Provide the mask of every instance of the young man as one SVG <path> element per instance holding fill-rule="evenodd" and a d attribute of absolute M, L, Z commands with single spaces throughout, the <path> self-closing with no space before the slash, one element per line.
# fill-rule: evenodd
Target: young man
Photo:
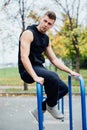
<path fill-rule="evenodd" d="M 39 82 L 39 83 L 44 85 L 46 96 L 47 94 L 47 97 L 46 102 L 45 100 L 42 104 L 43 113 L 46 110 L 51 113 L 52 116 L 57 119 L 61 119 L 65 117 L 58 111 L 57 106 L 57 101 L 68 93 L 68 89 L 67 85 L 63 82 L 55 72 L 48 70 L 43 66 L 43 64 L 45 61 L 44 56 L 43 58 L 43 53 L 44 51 L 46 55 L 53 65 L 60 69 L 61 70 L 66 72 L 74 76 L 80 76 L 78 73 L 74 72 L 58 60 L 53 51 L 49 42 L 49 38 L 46 34 L 46 33 L 54 24 L 56 20 L 56 15 L 54 12 L 50 11 L 49 11 L 45 13 L 43 17 L 42 16 L 38 25 L 36 25 L 28 26 L 26 30 L 22 33 L 20 37 L 19 48 L 19 58 L 18 62 L 19 70 L 20 75 L 23 81 L 27 83 Z M 37 110 L 36 110 L 32 112 L 35 116 L 35 113 L 37 116 Z"/>

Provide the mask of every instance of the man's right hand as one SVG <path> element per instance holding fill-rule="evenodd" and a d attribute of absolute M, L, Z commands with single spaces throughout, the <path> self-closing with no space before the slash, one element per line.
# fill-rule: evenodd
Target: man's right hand
<path fill-rule="evenodd" d="M 37 76 L 34 80 L 34 81 L 39 83 L 43 85 L 44 83 L 44 78 L 42 77 Z"/>

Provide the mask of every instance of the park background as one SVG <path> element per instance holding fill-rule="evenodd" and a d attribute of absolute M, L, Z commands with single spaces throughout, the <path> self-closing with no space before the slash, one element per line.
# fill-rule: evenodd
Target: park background
<path fill-rule="evenodd" d="M 34 23 L 38 23 L 39 19 L 39 17 L 43 15 L 43 13 L 47 11 L 48 10 L 52 10 L 56 12 L 57 16 L 57 20 L 54 27 L 48 32 L 47 32 L 50 38 L 50 41 L 52 45 L 52 47 L 58 58 L 63 62 L 69 67 L 74 70 L 80 73 L 83 77 L 85 82 L 86 90 L 87 92 L 87 1 L 85 0 L 55 0 L 46 0 L 48 1 L 42 0 L 4 0 L 0 0 L 0 87 L 0 92 L 2 93 L 6 92 L 7 93 L 13 93 L 17 92 L 21 93 L 31 93 L 35 92 L 35 83 L 30 85 L 25 84 L 20 78 L 18 71 L 17 65 L 18 59 L 18 51 L 19 37 L 21 32 L 25 30 L 27 26 L 32 24 Z M 46 62 L 44 65 L 49 69 L 54 71 L 58 73 L 61 78 L 67 83 L 68 78 L 68 74 L 59 70 L 52 66 L 52 65 L 46 58 Z M 73 79 L 73 92 L 78 93 L 79 93 L 79 82 L 75 79 Z"/>

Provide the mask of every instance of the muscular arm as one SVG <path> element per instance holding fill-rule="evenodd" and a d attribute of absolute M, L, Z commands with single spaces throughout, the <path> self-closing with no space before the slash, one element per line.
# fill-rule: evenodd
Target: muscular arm
<path fill-rule="evenodd" d="M 61 70 L 71 74 L 71 75 L 75 76 L 79 76 L 81 75 L 75 72 L 70 69 L 59 60 L 54 53 L 52 49 L 50 44 L 49 43 L 48 47 L 47 47 L 45 52 L 48 58 L 51 62 L 53 64 L 58 68 Z"/>
<path fill-rule="evenodd" d="M 33 36 L 32 32 L 28 30 L 28 31 L 23 32 L 23 33 L 20 39 L 21 45 L 20 44 L 20 49 L 21 55 L 20 53 L 21 59 L 21 60 L 26 70 L 29 74 L 30 76 L 31 74 L 31 76 L 34 80 L 35 81 L 40 83 L 43 84 L 44 80 L 42 77 L 38 77 L 34 70 L 30 61 L 29 57 L 28 57 L 30 53 L 30 47 L 32 43 L 31 43 L 33 40 Z"/>

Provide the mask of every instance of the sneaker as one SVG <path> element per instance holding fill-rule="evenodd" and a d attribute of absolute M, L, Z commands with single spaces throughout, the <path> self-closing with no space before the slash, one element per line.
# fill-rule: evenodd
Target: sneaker
<path fill-rule="evenodd" d="M 53 107 L 51 107 L 46 104 L 46 108 L 47 110 L 54 118 L 59 119 L 63 119 L 64 117 L 64 116 L 58 109 L 57 105 L 56 105 Z"/>
<path fill-rule="evenodd" d="M 32 111 L 31 112 L 37 121 L 38 121 L 38 110 L 36 109 Z M 45 112 L 46 111 L 43 111 L 43 115 Z"/>

